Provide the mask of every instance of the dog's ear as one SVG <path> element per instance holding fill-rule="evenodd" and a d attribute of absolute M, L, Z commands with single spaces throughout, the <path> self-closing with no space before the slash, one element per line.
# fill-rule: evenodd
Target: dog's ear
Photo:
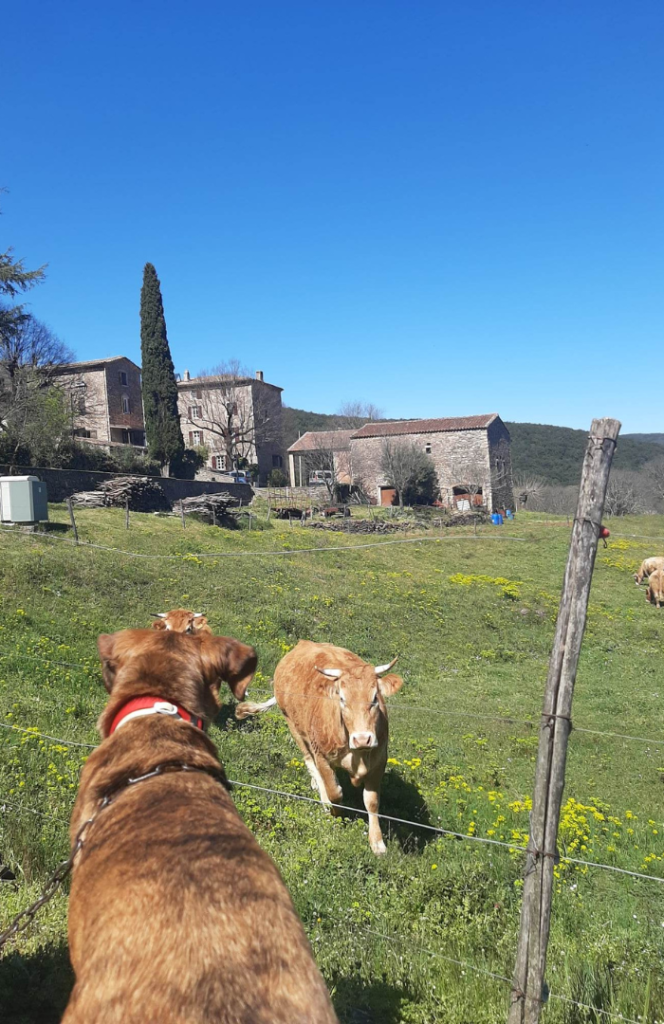
<path fill-rule="evenodd" d="M 231 638 L 202 634 L 200 638 L 204 677 L 217 697 L 221 681 L 227 682 L 235 698 L 242 701 L 257 666 L 257 656 L 255 650 L 251 647 Z"/>
<path fill-rule="evenodd" d="M 104 686 L 109 693 L 111 692 L 115 676 L 117 665 L 114 656 L 115 638 L 115 634 L 103 634 L 98 637 L 97 644 L 98 651 L 102 664 L 102 670 Z"/>

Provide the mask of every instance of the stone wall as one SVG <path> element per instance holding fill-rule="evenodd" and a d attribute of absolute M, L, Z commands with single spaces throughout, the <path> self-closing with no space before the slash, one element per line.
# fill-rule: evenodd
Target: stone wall
<path fill-rule="evenodd" d="M 16 467 L 12 469 L 5 465 L 0 465 L 0 476 L 9 475 L 34 475 L 47 484 L 49 502 L 60 502 L 78 491 L 95 490 L 99 484 L 118 475 L 110 472 L 79 470 L 63 470 L 44 468 Z M 247 504 L 251 501 L 254 493 L 250 485 L 218 482 L 155 477 L 154 479 L 161 485 L 170 501 L 175 502 L 181 498 L 225 491 Z"/>
<path fill-rule="evenodd" d="M 276 461 L 285 470 L 281 420 L 281 389 L 265 382 L 250 378 L 215 383 L 215 378 L 195 378 L 178 382 L 178 405 L 185 444 L 189 448 L 198 444 L 193 432 L 199 432 L 201 443 L 207 447 L 209 454 L 207 471 L 212 471 L 212 457 L 223 455 L 226 461 L 225 470 L 230 472 L 234 467 L 229 462 L 223 431 L 237 429 L 239 436 L 233 447 L 238 457 L 247 459 L 249 464 L 258 464 L 260 482 L 264 485 Z M 200 410 L 200 415 L 189 415 L 189 409 Z M 235 404 L 237 412 L 227 412 Z"/>
<path fill-rule="evenodd" d="M 254 379 L 252 383 L 253 417 L 256 425 L 257 457 L 260 484 L 265 485 L 273 468 L 280 468 L 282 472 L 287 473 L 286 459 L 282 436 L 282 410 L 281 389 Z"/>
<path fill-rule="evenodd" d="M 140 436 L 144 431 L 144 422 L 140 370 L 127 358 L 107 364 L 105 370 L 109 420 L 111 432 L 111 440 L 121 443 L 136 443 L 133 438 L 128 438 L 127 442 L 117 433 L 124 430 L 137 432 Z M 129 412 L 123 412 L 123 398 L 129 399 Z M 127 384 L 125 385 L 120 382 L 121 373 L 126 374 Z"/>
<path fill-rule="evenodd" d="M 99 368 L 58 375 L 57 383 L 63 387 L 67 395 L 75 429 L 89 431 L 90 437 L 106 443 L 110 440 L 105 370 L 103 366 Z"/>
<path fill-rule="evenodd" d="M 394 444 L 412 442 L 430 454 L 436 468 L 443 504 L 452 504 L 453 487 L 465 487 L 469 484 L 482 485 L 484 501 L 488 508 L 493 507 L 489 458 L 489 444 L 486 430 L 477 429 L 431 433 L 413 433 L 389 437 L 389 441 Z M 370 498 L 380 503 L 380 489 L 389 485 L 381 466 L 385 438 L 381 437 L 351 438 L 351 463 L 354 482 L 362 481 Z"/>
<path fill-rule="evenodd" d="M 509 432 L 500 419 L 490 425 L 488 433 L 490 451 L 493 501 L 492 509 L 507 508 L 514 509 L 513 480 L 511 457 L 511 442 Z"/>

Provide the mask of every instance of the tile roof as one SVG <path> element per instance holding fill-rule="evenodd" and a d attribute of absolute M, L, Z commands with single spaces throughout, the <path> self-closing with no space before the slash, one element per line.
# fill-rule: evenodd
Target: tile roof
<path fill-rule="evenodd" d="M 64 364 L 54 367 L 55 370 L 64 372 L 74 370 L 80 370 L 106 364 L 117 361 L 125 360 L 131 363 L 139 369 L 141 368 L 128 357 L 122 356 L 115 356 L 90 360 L 86 361 L 81 361 Z"/>
<path fill-rule="evenodd" d="M 342 429 L 331 431 L 309 431 L 303 434 L 294 444 L 289 447 L 288 452 L 293 453 L 327 450 L 339 451 L 350 450 L 350 439 L 354 434 L 354 429 Z"/>
<path fill-rule="evenodd" d="M 394 436 L 412 434 L 445 432 L 481 429 L 486 429 L 497 417 L 496 413 L 491 414 L 451 418 L 426 419 L 389 422 L 377 421 L 368 423 L 351 434 L 354 439 L 359 438 Z"/>
<path fill-rule="evenodd" d="M 177 380 L 177 385 L 180 390 L 184 390 L 192 388 L 200 389 L 203 387 L 213 388 L 220 384 L 227 385 L 230 387 L 243 387 L 258 383 L 280 391 L 285 390 L 281 387 L 254 377 L 237 377 L 230 375 L 208 375 L 195 377 L 183 378 Z"/>

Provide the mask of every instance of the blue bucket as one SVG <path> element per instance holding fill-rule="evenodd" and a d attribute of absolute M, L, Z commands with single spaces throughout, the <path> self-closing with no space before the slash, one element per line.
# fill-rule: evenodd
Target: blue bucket
<path fill-rule="evenodd" d="M 503 522 L 503 516 L 499 513 L 492 513 L 491 517 L 491 521 L 493 525 L 501 525 Z"/>
<path fill-rule="evenodd" d="M 507 519 L 512 519 L 514 518 L 514 514 L 513 513 L 510 509 L 506 509 L 506 510 L 505 514 Z"/>

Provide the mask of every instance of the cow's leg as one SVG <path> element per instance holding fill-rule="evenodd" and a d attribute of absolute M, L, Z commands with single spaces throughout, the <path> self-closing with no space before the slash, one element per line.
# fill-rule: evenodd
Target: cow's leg
<path fill-rule="evenodd" d="M 386 849 L 380 825 L 379 812 L 380 788 L 384 772 L 386 760 L 383 760 L 381 764 L 372 770 L 366 777 L 364 783 L 363 797 L 365 808 L 368 812 L 369 828 L 369 840 L 372 851 L 378 855 L 386 854 Z"/>
<path fill-rule="evenodd" d="M 341 802 L 343 796 L 343 792 L 333 769 L 327 760 L 320 753 L 314 753 L 315 769 L 320 780 L 319 789 L 321 802 L 327 806 L 331 813 L 337 813 L 333 805 Z"/>
<path fill-rule="evenodd" d="M 311 778 L 311 788 L 314 790 L 318 789 L 321 793 L 322 780 L 317 769 L 313 756 L 309 747 L 305 740 L 299 734 L 288 718 L 286 718 L 286 722 L 297 745 L 301 750 L 304 760 L 306 766 Z"/>
<path fill-rule="evenodd" d="M 340 801 L 343 795 L 333 770 L 325 759 L 320 754 L 314 755 L 305 740 L 300 735 L 288 718 L 287 723 L 294 739 L 303 754 L 304 761 L 310 775 L 312 789 L 318 790 L 321 801 L 325 806 L 331 809 L 331 804 Z"/>

